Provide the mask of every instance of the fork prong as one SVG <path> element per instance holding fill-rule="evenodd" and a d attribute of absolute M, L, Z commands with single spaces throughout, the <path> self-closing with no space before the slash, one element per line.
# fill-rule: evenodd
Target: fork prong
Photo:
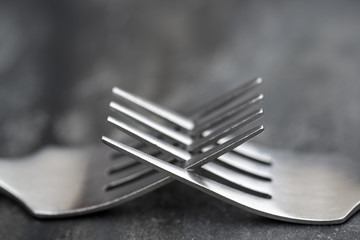
<path fill-rule="evenodd" d="M 249 138 L 244 137 L 243 135 L 231 136 L 231 139 L 220 145 L 213 148 L 193 159 L 192 155 L 186 151 L 172 145 L 155 137 L 136 128 L 122 121 L 116 119 L 112 117 L 108 117 L 108 121 L 116 127 L 128 134 L 155 147 L 156 148 L 169 154 L 179 160 L 186 160 L 184 161 L 192 160 L 190 168 L 193 169 L 192 164 L 195 166 L 199 165 L 200 166 L 213 159 L 223 154 L 227 151 L 229 151 L 249 139 L 257 135 L 264 130 L 262 126 L 251 130 L 243 134 Z M 246 118 L 246 124 L 254 120 L 252 116 L 248 117 L 250 118 Z M 244 125 L 244 123 L 240 121 L 235 123 L 235 125 Z M 221 131 L 221 134 L 216 134 L 216 136 L 222 136 L 224 135 Z M 257 113 L 262 114 L 262 110 Z M 254 131 L 257 134 L 252 135 Z M 210 137 L 210 142 L 212 140 Z"/>
<path fill-rule="evenodd" d="M 189 151 L 196 151 L 207 145 L 209 145 L 215 142 L 225 135 L 230 131 L 235 131 L 235 130 L 244 126 L 259 118 L 263 115 L 263 111 L 261 109 L 249 114 L 246 116 L 241 118 L 237 117 L 229 123 L 216 131 L 193 143 L 192 139 L 188 136 L 182 133 L 160 124 L 134 111 L 115 102 L 110 102 L 110 108 L 118 113 L 119 113 L 148 127 L 171 138 L 179 143 L 186 145 Z"/>
<path fill-rule="evenodd" d="M 258 179 L 251 176 L 234 171 L 233 170 L 218 164 L 215 162 L 210 162 L 202 167 L 202 170 L 204 170 L 212 175 L 216 176 L 214 180 L 217 178 L 223 179 L 224 179 L 230 183 L 229 186 L 233 186 L 236 189 L 249 190 L 263 197 L 267 198 L 271 198 L 270 182 L 262 179 Z"/>
<path fill-rule="evenodd" d="M 155 137 L 151 135 L 141 131 L 123 122 L 112 117 L 108 117 L 108 121 L 118 128 L 130 135 L 153 146 L 158 149 L 171 155 L 179 160 L 186 161 L 190 160 L 187 166 L 189 170 L 193 170 L 220 156 L 236 147 L 261 133 L 263 130 L 263 126 L 257 127 L 243 134 L 234 137 L 224 143 L 214 147 L 209 150 L 194 157 L 188 152 L 174 146 Z"/>
<path fill-rule="evenodd" d="M 264 179 L 268 181 L 271 181 L 271 168 L 266 164 L 259 162 L 253 160 L 235 153 L 233 151 L 228 153 L 227 153 L 219 157 L 218 158 L 217 160 L 223 164 L 227 165 L 236 170 L 236 171 L 243 172 L 249 175 L 254 176 L 257 178 Z M 242 148 L 245 143 L 240 147 Z"/>
<path fill-rule="evenodd" d="M 188 145 L 189 145 L 193 142 L 191 137 L 185 134 L 178 131 L 176 131 L 171 128 L 158 123 L 154 121 L 149 118 L 142 115 L 126 107 L 114 102 L 110 102 L 110 109 L 126 117 L 154 130 L 157 132 L 162 134 L 176 141 L 181 144 Z"/>
<path fill-rule="evenodd" d="M 263 94 L 259 94 L 241 102 L 232 107 L 224 112 L 225 111 L 218 111 L 216 115 L 214 116 L 207 116 L 197 121 L 196 122 L 196 126 L 193 130 L 189 132 L 190 135 L 195 136 L 202 133 L 204 131 L 209 129 L 213 127 L 221 122 L 225 121 L 230 118 L 239 113 L 244 111 L 254 105 L 262 101 L 264 97 Z"/>
<path fill-rule="evenodd" d="M 233 136 L 233 138 L 204 152 L 196 156 L 186 163 L 186 169 L 190 171 L 192 171 L 209 162 L 230 151 L 245 142 L 253 138 L 263 132 L 264 128 L 263 126 L 258 126 L 244 133 L 239 135 Z"/>
<path fill-rule="evenodd" d="M 177 142 L 186 146 L 189 151 L 196 151 L 200 149 L 206 145 L 209 145 L 215 142 L 232 130 L 233 131 L 248 124 L 262 116 L 263 114 L 262 110 L 258 110 L 244 117 L 233 117 L 233 120 L 225 126 L 209 135 L 194 143 L 192 139 L 187 135 L 168 127 L 154 121 L 126 107 L 114 102 L 110 102 L 110 108 L 114 111 L 129 119 L 134 120 L 141 124 L 154 130 L 157 132 L 169 137 Z"/>
<path fill-rule="evenodd" d="M 140 162 L 135 160 L 136 164 L 120 171 L 114 173 L 109 177 L 113 180 L 105 186 L 106 189 L 113 189 L 133 181 L 137 181 L 137 180 L 145 177 L 150 174 L 153 174 L 154 170 L 156 173 L 156 170 L 145 165 Z M 150 155 L 154 157 L 157 157 L 162 155 L 162 153 L 157 150 L 154 150 L 159 154 L 157 154 L 153 152 L 143 152 Z M 174 158 L 170 157 L 165 157 L 161 160 L 168 162 L 172 162 L 176 161 Z M 125 156 L 129 157 L 128 155 Z"/>
<path fill-rule="evenodd" d="M 190 132 L 196 127 L 194 121 L 175 112 L 165 108 L 155 103 L 135 95 L 127 92 L 121 89 L 114 87 L 113 90 L 113 94 L 118 97 L 129 102 L 138 106 L 176 125 Z M 245 94 L 262 83 L 263 80 L 260 78 L 256 78 L 240 86 L 220 97 L 212 101 L 207 103 L 207 105 L 199 109 L 193 113 L 193 118 L 198 120 L 211 112 L 216 111 L 222 106 L 239 97 Z"/>
<path fill-rule="evenodd" d="M 107 120 L 117 128 L 125 132 L 125 133 L 134 137 L 141 141 L 145 142 L 158 149 L 171 155 L 177 159 L 181 161 L 188 160 L 192 158 L 191 154 L 184 150 L 174 146 L 151 135 L 139 130 L 132 126 L 123 122 L 112 117 L 108 117 L 108 119 Z"/>
<path fill-rule="evenodd" d="M 139 164 L 142 165 L 142 164 L 137 161 L 134 161 L 126 155 L 119 153 L 118 154 L 122 156 L 120 157 L 123 158 L 119 161 L 114 161 L 107 169 L 107 171 L 110 175 L 114 173 L 121 172 L 125 169 L 128 169 L 133 167 Z M 144 145 L 137 146 L 133 147 L 147 153 L 148 154 L 153 156 L 157 156 L 160 152 L 161 153 L 160 151 L 152 147 L 148 146 L 144 144 Z"/>
<path fill-rule="evenodd" d="M 262 163 L 267 165 L 271 165 L 272 163 L 272 157 L 266 153 L 268 152 L 266 151 L 259 151 L 259 147 L 255 148 L 250 144 L 247 143 L 247 144 L 242 145 L 241 148 L 235 148 L 233 151 L 233 153 L 238 154 L 241 156 L 245 157 L 254 161 Z M 218 143 L 222 143 L 230 139 L 230 136 L 223 137 L 225 138 L 220 139 Z"/>
<path fill-rule="evenodd" d="M 235 131 L 253 122 L 263 116 L 263 109 L 259 109 L 243 117 L 236 117 L 228 123 L 216 130 L 212 132 L 190 145 L 189 145 L 187 150 L 191 151 L 195 151 L 199 150 L 204 147 L 214 143 L 230 133 L 231 131 Z"/>
<path fill-rule="evenodd" d="M 210 113 L 215 111 L 233 100 L 247 93 L 251 90 L 258 86 L 263 82 L 262 78 L 255 78 L 242 85 L 223 95 L 213 100 L 201 107 L 197 108 L 197 109 L 192 115 L 193 119 L 196 121 L 201 118 L 209 114 Z"/>
<path fill-rule="evenodd" d="M 138 162 L 138 164 L 134 166 L 130 169 L 126 171 L 122 171 L 117 174 L 114 175 L 114 180 L 109 183 L 105 186 L 105 190 L 110 190 L 120 186 L 130 181 L 140 178 L 146 174 L 152 172 L 150 171 L 154 171 L 153 169 Z"/>
<path fill-rule="evenodd" d="M 235 151 L 236 153 L 245 157 L 265 164 L 270 165 L 272 164 L 272 158 L 270 154 L 269 156 L 268 149 L 259 150 L 259 146 L 258 145 L 256 149 L 253 145 L 249 144 L 246 144 L 240 148 L 235 149 Z"/>
<path fill-rule="evenodd" d="M 195 173 L 161 160 L 144 153 L 119 142 L 106 137 L 102 137 L 103 142 L 114 149 L 130 156 L 135 159 L 151 167 L 191 186 L 234 205 L 254 209 L 262 209 L 258 211 L 266 212 L 265 210 L 268 205 L 264 202 L 270 200 L 261 198 L 252 194 L 235 190 L 228 186 L 207 178 Z"/>
<path fill-rule="evenodd" d="M 190 131 L 191 130 L 195 127 L 193 121 L 187 118 L 182 116 L 177 113 L 170 110 L 164 108 L 159 105 L 154 103 L 150 101 L 135 95 L 127 92 L 121 89 L 114 87 L 112 91 L 114 95 L 119 97 L 131 103 L 135 104 L 152 113 L 157 115 L 162 118 L 176 124 L 176 125 L 180 126 L 185 129 Z"/>
<path fill-rule="evenodd" d="M 163 161 L 159 159 L 134 148 L 128 146 L 120 142 L 114 140 L 103 135 L 102 139 L 103 143 L 116 150 L 130 156 L 131 157 L 150 166 L 160 171 L 164 171 L 170 175 L 170 176 L 174 176 L 174 173 L 177 172 L 188 173 L 185 169 L 178 167 L 170 163 Z"/>

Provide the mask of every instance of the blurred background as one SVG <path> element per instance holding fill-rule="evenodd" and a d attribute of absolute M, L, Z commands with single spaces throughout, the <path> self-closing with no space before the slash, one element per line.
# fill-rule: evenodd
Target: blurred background
<path fill-rule="evenodd" d="M 105 121 L 111 88 L 117 86 L 182 112 L 184 106 L 195 105 L 228 90 L 254 77 L 262 76 L 265 81 L 264 91 L 266 95 L 265 105 L 267 130 L 259 141 L 275 146 L 298 149 L 315 148 L 320 151 L 337 150 L 350 151 L 357 146 L 360 138 L 354 129 L 359 129 L 360 123 L 360 1 L 354 1 L 129 1 L 97 1 L 44 1 L 40 0 L 20 1 L 1 0 L 0 8 L 0 153 L 7 155 L 25 154 L 46 144 L 57 144 L 68 145 L 98 142 L 101 134 L 107 131 Z M 323 142 L 324 134 L 330 139 Z"/>
<path fill-rule="evenodd" d="M 266 131 L 256 141 L 275 147 L 304 151 L 341 152 L 356 159 L 360 140 L 360 23 L 360 1 L 354 0 L 332 1 L 285 1 L 185 0 L 171 1 L 155 0 L 151 1 L 131 0 L 90 0 L 56 1 L 34 0 L 22 1 L 0 0 L 0 155 L 5 156 L 16 156 L 26 154 L 49 144 L 72 145 L 82 145 L 99 142 L 99 137 L 109 130 L 105 121 L 112 87 L 117 86 L 173 109 L 185 112 L 189 106 L 199 104 L 254 77 L 262 76 L 265 82 L 263 89 L 266 98 L 264 102 Z"/>

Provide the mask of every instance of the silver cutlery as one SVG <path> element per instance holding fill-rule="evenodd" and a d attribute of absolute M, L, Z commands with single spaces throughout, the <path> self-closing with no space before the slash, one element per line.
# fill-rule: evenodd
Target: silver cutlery
<path fill-rule="evenodd" d="M 188 150 L 193 149 L 190 147 L 200 136 L 200 141 L 205 136 L 209 134 L 209 130 L 215 126 L 238 115 L 263 100 L 263 94 L 257 94 L 245 100 L 238 102 L 237 101 L 261 85 L 263 82 L 262 78 L 255 78 L 247 82 L 215 99 L 208 102 L 192 111 L 189 117 L 180 114 L 134 94 L 125 91 L 116 87 L 113 88 L 113 94 L 120 99 L 145 110 L 149 113 L 158 117 L 166 121 L 171 126 L 162 125 L 155 121 L 152 121 L 152 116 L 144 116 L 121 105 L 115 102 L 110 102 L 110 109 L 118 113 L 121 113 L 129 118 L 138 122 L 155 131 L 167 136 L 171 139 L 182 145 Z M 266 154 L 261 154 L 252 152 L 250 154 L 256 154 L 255 159 L 266 164 L 271 163 Z M 247 155 L 248 151 L 240 147 L 233 149 L 234 152 Z M 226 105 L 231 105 L 227 109 Z"/>
<path fill-rule="evenodd" d="M 145 166 L 126 156 L 117 154 L 102 145 L 79 148 L 59 147 L 46 147 L 41 150 L 26 157 L 8 159 L 0 158 L 0 189 L 19 202 L 34 216 L 44 218 L 54 218 L 81 215 L 109 208 L 130 200 L 146 193 L 170 181 L 167 177 Z M 145 146 L 135 145 L 149 154 L 160 154 Z"/>
<path fill-rule="evenodd" d="M 108 145 L 121 152 L 127 154 L 148 165 L 196 188 L 232 204 L 264 216 L 290 222 L 312 224 L 331 224 L 342 223 L 351 217 L 360 207 L 360 162 L 348 158 L 339 154 L 303 154 L 272 149 L 253 144 L 246 143 L 234 151 L 239 151 L 250 160 L 263 163 L 261 169 L 266 169 L 270 175 L 267 179 L 263 179 L 246 171 L 238 171 L 239 169 L 217 166 L 213 168 L 223 176 L 227 176 L 227 182 L 215 181 L 202 172 L 191 171 L 184 166 L 178 166 L 165 162 L 158 158 L 149 156 L 143 152 L 111 139 L 103 137 L 103 141 Z M 137 96 L 133 95 L 128 100 L 171 122 L 186 131 L 192 131 L 189 126 L 196 128 L 195 121 L 177 114 L 172 117 L 172 112 L 144 99 L 140 101 L 133 101 Z M 203 166 L 204 169 L 209 165 L 220 162 L 216 160 Z M 162 149 L 163 151 L 168 153 L 172 151 Z M 114 94 L 118 93 L 115 88 Z M 248 177 L 252 178 L 250 182 Z"/>
<path fill-rule="evenodd" d="M 111 139 L 103 138 L 107 145 L 144 163 L 174 178 L 231 204 L 263 216 L 284 221 L 307 224 L 336 224 L 343 223 L 359 210 L 360 200 L 360 163 L 341 155 L 297 154 L 269 149 L 263 149 L 258 146 L 251 146 L 253 150 L 265 152 L 271 156 L 272 164 L 269 168 L 271 169 L 271 182 L 262 181 L 252 182 L 252 188 L 266 189 L 267 195 L 256 194 L 256 191 L 245 191 L 217 181 L 186 169 L 166 162 L 158 158 L 150 156 L 143 152 Z M 245 185 L 239 177 L 237 185 Z M 238 173 L 233 173 L 235 178 Z"/>
<path fill-rule="evenodd" d="M 19 158 L 0 159 L 0 190 L 20 202 L 33 216 L 44 218 L 54 218 L 81 215 L 109 208 L 123 203 L 164 185 L 173 179 L 152 169 L 122 154 L 115 154 L 104 146 L 95 145 L 95 146 L 73 148 L 52 146 L 46 147 L 28 156 Z M 160 152 L 138 143 L 131 143 L 137 148 L 155 156 L 162 156 Z M 247 92 L 250 89 L 247 84 L 231 91 L 230 93 L 238 96 Z"/>

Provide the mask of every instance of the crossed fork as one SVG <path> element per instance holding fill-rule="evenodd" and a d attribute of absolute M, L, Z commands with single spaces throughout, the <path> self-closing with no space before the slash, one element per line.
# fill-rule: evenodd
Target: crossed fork
<path fill-rule="evenodd" d="M 111 124 L 140 141 L 130 144 L 103 136 L 103 142 L 122 153 L 110 154 L 106 146 L 94 146 L 83 148 L 76 148 L 49 146 L 30 155 L 16 159 L 0 159 L 0 190 L 18 200 L 29 212 L 38 217 L 61 217 L 78 215 L 98 211 L 123 203 L 164 185 L 173 179 L 177 179 L 198 189 L 234 205 L 264 216 L 291 222 L 313 224 L 343 223 L 360 208 L 360 162 L 338 154 L 302 154 L 268 148 L 256 144 L 244 143 L 263 132 L 263 126 L 253 124 L 264 114 L 261 109 L 250 111 L 263 97 L 262 93 L 243 100 L 243 97 L 260 85 L 262 80 L 257 78 L 208 103 L 193 113 L 191 119 L 178 114 L 140 97 L 114 87 L 113 92 L 124 104 L 113 102 L 109 105 L 117 117 L 107 118 Z"/>

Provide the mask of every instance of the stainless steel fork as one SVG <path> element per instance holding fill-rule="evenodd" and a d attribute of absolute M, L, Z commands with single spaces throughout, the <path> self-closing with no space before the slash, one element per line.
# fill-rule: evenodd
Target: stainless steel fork
<path fill-rule="evenodd" d="M 97 145 L 82 148 L 56 147 L 47 147 L 29 156 L 9 159 L 0 159 L 0 189 L 19 202 L 34 216 L 45 218 L 64 217 L 85 214 L 109 208 L 137 197 L 157 188 L 170 181 L 168 177 L 149 168 L 124 155 L 115 154 L 103 145 Z M 159 153 L 143 145 L 132 143 L 137 147 L 150 154 L 159 155 Z"/>
<path fill-rule="evenodd" d="M 176 179 L 229 203 L 266 217 L 290 222 L 308 224 L 336 224 L 343 223 L 353 215 L 360 207 L 360 162 L 337 154 L 330 155 L 314 154 L 297 154 L 250 145 L 251 151 L 270 154 L 273 165 L 269 166 L 272 177 L 272 182 L 256 181 L 251 182 L 252 188 L 265 189 L 268 195 L 260 195 L 255 192 L 245 191 L 226 183 L 219 182 L 201 174 L 189 171 L 184 168 L 168 163 L 119 142 L 104 138 L 107 144 L 121 152 L 126 154 Z M 237 185 L 243 185 L 242 179 L 237 177 L 238 173 L 233 173 L 227 172 L 229 178 L 238 179 Z"/>
<path fill-rule="evenodd" d="M 270 174 L 269 181 L 265 181 L 257 176 L 252 176 L 246 171 L 241 172 L 231 166 L 217 167 L 221 176 L 226 176 L 227 182 L 214 180 L 203 172 L 193 172 L 183 167 L 176 166 L 145 154 L 137 149 L 131 148 L 119 142 L 105 138 L 102 140 L 115 149 L 131 156 L 170 176 L 232 204 L 267 217 L 291 222 L 313 224 L 330 224 L 341 223 L 345 221 L 360 208 L 360 162 L 338 154 L 302 154 L 272 149 L 253 144 L 246 143 L 235 150 L 250 160 L 257 160 L 259 156 L 265 160 L 263 166 Z M 177 121 L 173 121 L 172 112 L 146 100 L 136 101 L 126 98 L 131 101 L 183 128 L 189 130 L 189 122 L 194 123 L 191 119 L 176 114 Z M 259 194 L 259 191 L 250 191 L 259 188 L 264 194 Z M 240 188 L 247 185 L 249 188 Z M 216 162 L 211 162 L 203 167 Z"/>

